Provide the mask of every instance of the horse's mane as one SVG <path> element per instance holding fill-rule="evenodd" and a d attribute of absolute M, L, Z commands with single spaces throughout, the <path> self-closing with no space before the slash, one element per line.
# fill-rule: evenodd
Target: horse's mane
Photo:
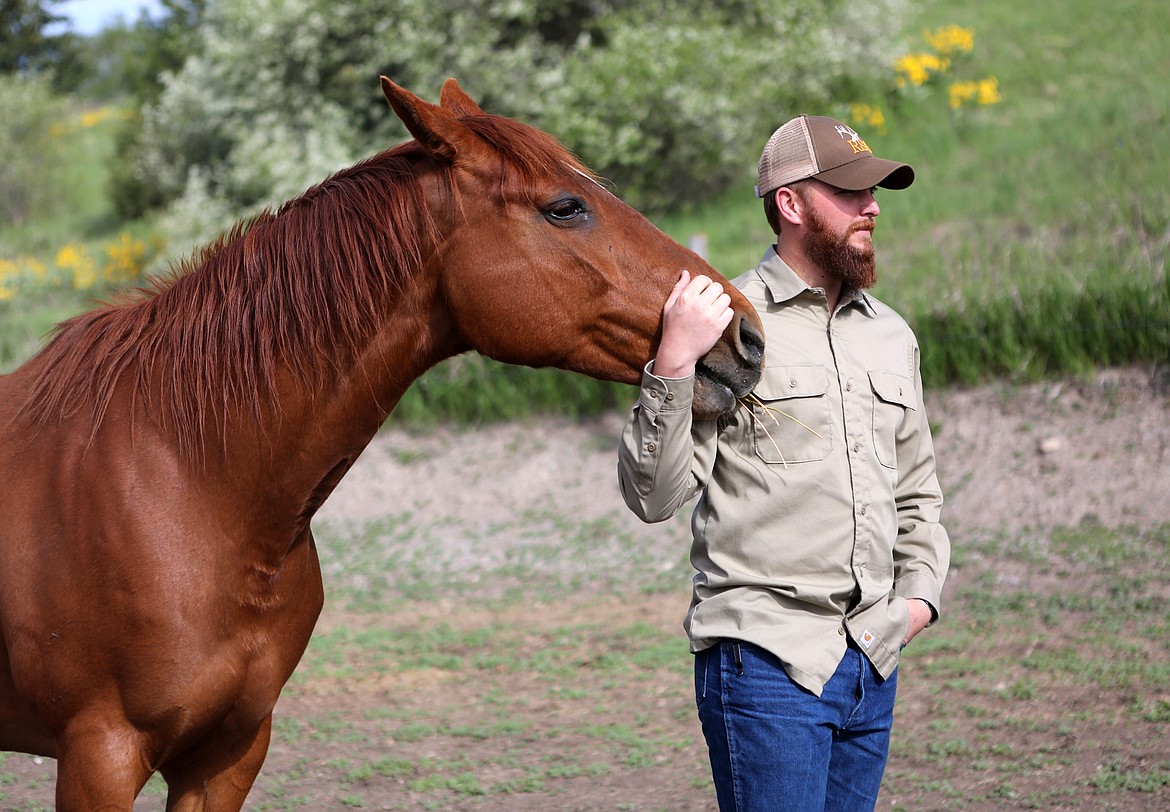
<path fill-rule="evenodd" d="M 436 174 L 442 192 L 457 206 L 461 205 L 450 166 L 438 164 L 415 142 L 408 142 L 343 170 L 275 209 L 241 222 L 162 278 L 122 298 L 63 322 L 37 358 L 40 371 L 23 411 L 42 425 L 58 417 L 84 414 L 95 432 L 108 414 L 119 386 L 127 386 L 186 453 L 201 453 L 211 427 L 235 413 L 261 419 L 266 409 L 280 410 L 274 402 L 278 371 L 289 370 L 303 386 L 320 390 L 353 360 L 379 328 L 398 291 L 422 266 L 425 248 L 441 238 L 427 205 L 422 175 Z M 461 120 L 502 156 L 498 193 L 506 199 L 524 195 L 533 177 L 584 167 L 548 134 L 509 119 L 490 115 L 472 115 Z"/>

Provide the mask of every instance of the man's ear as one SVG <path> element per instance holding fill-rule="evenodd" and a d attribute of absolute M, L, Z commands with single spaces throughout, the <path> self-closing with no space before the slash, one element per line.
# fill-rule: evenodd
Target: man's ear
<path fill-rule="evenodd" d="M 794 190 L 786 186 L 782 186 L 774 191 L 776 208 L 780 217 L 783 222 L 799 225 L 803 224 L 804 201 Z"/>

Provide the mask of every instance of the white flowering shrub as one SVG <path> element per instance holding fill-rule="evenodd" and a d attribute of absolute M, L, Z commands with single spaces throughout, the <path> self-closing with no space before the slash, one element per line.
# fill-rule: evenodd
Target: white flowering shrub
<path fill-rule="evenodd" d="M 436 99 L 443 79 L 454 75 L 484 109 L 525 120 L 552 133 L 614 184 L 625 199 L 642 209 L 663 211 L 749 176 L 764 142 L 779 123 L 800 112 L 821 112 L 890 68 L 908 0 L 872 0 L 864 5 L 833 0 L 681 0 L 667 6 L 651 0 L 396 0 L 213 0 L 190 58 L 180 72 L 167 78 L 159 102 L 145 110 L 134 164 L 138 182 L 151 185 L 153 197 L 174 201 L 220 199 L 225 213 L 237 216 L 295 194 L 331 171 L 407 137 L 381 96 L 377 78 L 382 73 L 426 98 Z"/>

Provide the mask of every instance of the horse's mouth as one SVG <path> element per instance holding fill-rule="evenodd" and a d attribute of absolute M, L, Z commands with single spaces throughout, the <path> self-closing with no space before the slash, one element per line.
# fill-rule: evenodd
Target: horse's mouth
<path fill-rule="evenodd" d="M 738 368 L 735 375 L 729 376 L 722 374 L 707 363 L 700 361 L 696 366 L 695 391 L 692 410 L 697 418 L 713 418 L 729 413 L 735 409 L 739 398 L 751 392 L 759 378 L 759 368 Z"/>
<path fill-rule="evenodd" d="M 729 325 L 722 341 L 716 344 L 696 365 L 695 391 L 692 410 L 697 418 L 713 418 L 730 413 L 737 407 L 738 399 L 750 393 L 758 382 L 762 372 L 764 356 L 764 337 L 753 312 L 750 318 L 741 315 Z"/>

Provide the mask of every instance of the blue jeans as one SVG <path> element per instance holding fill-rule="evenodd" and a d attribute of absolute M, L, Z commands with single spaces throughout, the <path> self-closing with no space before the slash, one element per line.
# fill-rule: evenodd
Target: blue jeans
<path fill-rule="evenodd" d="M 698 713 L 708 746 L 720 812 L 873 812 L 887 758 L 895 702 L 897 671 L 884 681 L 852 643 L 820 697 L 792 682 L 775 656 L 749 643 L 725 641 L 695 655 L 695 682 Z"/>

